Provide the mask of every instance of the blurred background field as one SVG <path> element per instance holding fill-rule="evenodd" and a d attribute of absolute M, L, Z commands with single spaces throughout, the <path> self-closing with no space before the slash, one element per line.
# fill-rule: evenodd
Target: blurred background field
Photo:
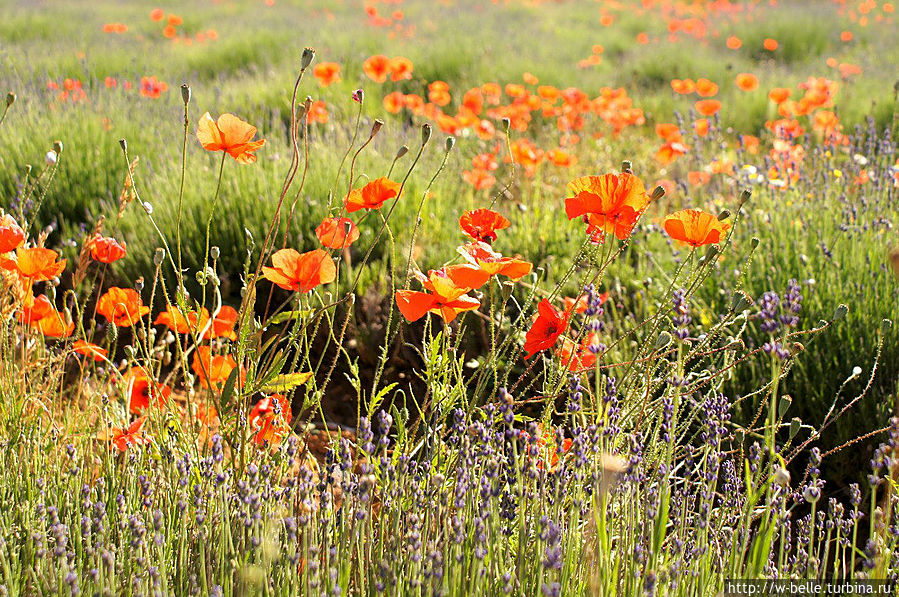
<path fill-rule="evenodd" d="M 180 84 L 191 85 L 191 136 L 201 113 L 232 112 L 256 125 L 267 143 L 253 169 L 228 162 L 212 242 L 221 247 L 225 289 L 235 301 L 247 248 L 245 229 L 261 239 L 290 159 L 287 128 L 291 92 L 304 45 L 316 48 L 316 61 L 341 64 L 341 80 L 325 88 L 308 75 L 299 93 L 324 102 L 328 120 L 309 125 L 310 168 L 287 244 L 301 249 L 314 247 L 313 227 L 321 220 L 359 108 L 350 93 L 364 89 L 363 136 L 375 117 L 386 120 L 385 128 L 359 159 L 356 169 L 372 179 L 385 174 L 399 146 L 418 147 L 420 117 L 388 114 L 382 100 L 393 91 L 427 96 L 429 82 L 446 81 L 457 107 L 464 91 L 489 82 L 523 84 L 527 72 L 543 85 L 578 88 L 593 99 L 605 88 L 624 88 L 644 121 L 616 132 L 601 119 L 589 121 L 569 150 L 577 162 L 559 166 L 545 159 L 530 176 L 500 160 L 495 186 L 478 191 L 462 177 L 473 157 L 504 143 L 501 134 L 489 142 L 464 129 L 430 195 L 414 252 L 420 267 L 437 267 L 453 258 L 461 211 L 488 205 L 493 197 L 513 226 L 497 248 L 533 261 L 550 283 L 567 267 L 582 238 L 582 228 L 564 220 L 564 184 L 578 176 L 611 171 L 627 158 L 648 185 L 671 180 L 671 192 L 651 210 L 608 286 L 622 311 L 638 314 L 664 290 L 658 282 L 683 255 L 657 232 L 660 216 L 678 208 L 736 209 L 736 188 L 753 183 L 743 165 L 767 172 L 766 156 L 733 151 L 739 134 L 771 137 L 764 124 L 778 116 L 766 93 L 774 87 L 794 88 L 812 76 L 839 81 L 835 112 L 849 140 L 847 147 L 825 148 L 809 134 L 802 178 L 785 188 L 758 181 L 734 242 L 740 255 L 749 257 L 753 236 L 761 240 L 749 262 L 725 263 L 703 289 L 698 312 L 709 321 L 724 308 L 730 290 L 740 286 L 757 301 L 765 291 L 785 292 L 790 278 L 799 281 L 804 297 L 801 325 L 811 327 L 846 302 L 850 314 L 808 347 L 786 383 L 796 416 L 811 424 L 819 422 L 839 391 L 840 407 L 863 389 L 876 359 L 883 318 L 897 319 L 899 290 L 887 264 L 899 213 L 896 184 L 886 175 L 860 187 L 855 181 L 865 169 L 888 174 L 896 162 L 898 40 L 887 3 L 865 13 L 843 2 L 715 3 L 679 13 L 667 3 L 559 2 L 496 2 L 479 1 L 376 3 L 318 1 L 146 3 L 77 0 L 63 3 L 25 2 L 2 8 L 0 89 L 17 92 L 18 100 L 0 131 L 0 205 L 15 212 L 29 163 L 39 170 L 54 139 L 65 143 L 59 171 L 41 204 L 25 206 L 50 233 L 50 244 L 76 246 L 100 216 L 129 245 L 128 257 L 113 275 L 124 287 L 150 272 L 158 239 L 146 233 L 144 215 L 134 204 L 116 221 L 126 169 L 118 139 L 127 138 L 131 157 L 139 157 L 136 182 L 163 230 L 174 230 L 183 130 Z M 899 339 L 895 327 L 886 328 L 873 389 L 831 433 L 822 448 L 836 446 L 881 425 L 895 408 Z M 202 261 L 204 229 L 219 163 L 189 138 L 185 210 L 185 265 L 195 269 Z M 706 78 L 719 84 L 722 108 L 705 138 L 691 131 L 693 100 L 672 92 L 671 79 Z M 398 206 L 399 246 L 407 244 L 421 194 L 442 160 L 442 134 L 438 132 L 408 184 L 408 198 Z M 692 151 L 669 166 L 657 163 L 655 124 L 681 122 Z M 406 56 L 414 66 L 411 79 L 377 84 L 363 74 L 363 61 L 373 55 Z M 511 133 L 511 140 L 530 139 L 544 151 L 560 147 L 566 136 L 550 119 Z M 688 173 L 703 170 L 719 154 L 733 160 L 736 172 L 695 186 Z M 363 290 L 385 295 L 389 255 L 383 252 L 363 278 Z M 766 362 L 742 368 L 732 385 L 736 396 L 768 374 Z M 833 466 L 859 470 L 868 453 L 861 449 L 842 452 Z M 746 93 L 733 84 L 738 72 L 757 75 L 760 87 Z M 374 235 L 375 220 L 362 224 L 363 235 Z M 856 365 L 866 372 L 843 386 Z M 778 40 L 776 52 L 763 49 L 767 38 Z M 742 41 L 738 50 L 726 46 L 730 35 Z M 160 22 L 150 17 L 157 7 L 166 15 Z"/>

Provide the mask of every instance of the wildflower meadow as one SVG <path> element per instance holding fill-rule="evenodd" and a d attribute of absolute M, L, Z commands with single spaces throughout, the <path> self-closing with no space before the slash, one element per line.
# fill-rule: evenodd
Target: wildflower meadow
<path fill-rule="evenodd" d="M 899 594 L 899 77 L 895 4 L 878 0 L 203 0 L 159 3 L 74 0 L 6 4 L 0 19 L 0 190 L 0 596 L 323 595 L 719 596 L 801 594 Z"/>

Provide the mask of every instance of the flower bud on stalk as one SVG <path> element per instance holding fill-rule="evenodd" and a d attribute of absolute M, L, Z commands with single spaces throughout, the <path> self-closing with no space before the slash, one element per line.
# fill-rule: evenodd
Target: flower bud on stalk
<path fill-rule="evenodd" d="M 408 146 L 404 145 L 403 145 L 397 150 L 396 154 L 395 159 L 399 159 L 403 157 L 409 150 Z"/>
<path fill-rule="evenodd" d="M 370 140 L 375 137 L 384 125 L 383 121 L 379 119 L 376 119 L 373 124 L 369 137 Z"/>
<path fill-rule="evenodd" d="M 421 126 L 421 138 L 422 146 L 426 145 L 431 137 L 432 129 L 431 124 L 426 123 Z"/>
<path fill-rule="evenodd" d="M 9 107 L 16 101 L 17 97 L 16 93 L 9 91 L 6 97 L 6 106 Z"/>
<path fill-rule="evenodd" d="M 448 136 L 445 141 L 445 146 L 446 152 L 448 152 L 452 150 L 455 144 L 456 139 L 452 136 Z"/>
<path fill-rule="evenodd" d="M 191 90 L 190 86 L 186 84 L 181 84 L 181 94 L 183 102 L 185 105 L 189 104 L 191 97 Z"/>
<path fill-rule="evenodd" d="M 315 54 L 314 48 L 306 47 L 303 51 L 301 59 L 301 70 L 306 70 L 310 65 L 314 58 Z"/>

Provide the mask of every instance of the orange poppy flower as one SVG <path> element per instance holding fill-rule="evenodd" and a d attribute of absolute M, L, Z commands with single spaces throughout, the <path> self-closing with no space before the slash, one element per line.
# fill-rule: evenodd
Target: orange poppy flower
<path fill-rule="evenodd" d="M 690 148 L 683 143 L 674 141 L 675 142 L 667 142 L 659 148 L 655 155 L 656 160 L 663 165 L 667 165 L 675 161 L 679 157 L 686 154 Z"/>
<path fill-rule="evenodd" d="M 726 45 L 728 49 L 734 50 L 739 49 L 742 45 L 742 41 L 738 37 L 734 36 L 729 36 L 726 40 Z"/>
<path fill-rule="evenodd" d="M 280 394 L 275 394 L 270 397 L 266 397 L 255 404 L 248 418 L 248 422 L 251 430 L 255 430 L 254 441 L 257 445 L 277 446 L 290 433 L 290 423 L 292 416 L 291 406 L 286 397 Z"/>
<path fill-rule="evenodd" d="M 451 96 L 449 92 L 449 85 L 443 81 L 434 81 L 428 85 L 428 96 L 429 100 L 438 106 L 446 106 L 451 100 Z"/>
<path fill-rule="evenodd" d="M 151 20 L 157 22 L 163 20 L 165 15 L 164 11 L 160 8 L 156 8 L 150 12 L 150 16 Z"/>
<path fill-rule="evenodd" d="M 694 130 L 698 136 L 704 137 L 708 135 L 710 127 L 710 121 L 707 119 L 698 119 L 694 121 Z"/>
<path fill-rule="evenodd" d="M 15 259 L 0 257 L 0 268 L 16 272 L 24 280 L 31 282 L 36 282 L 49 280 L 58 276 L 64 271 L 66 264 L 65 258 L 57 262 L 58 253 L 52 250 L 38 247 L 26 248 L 19 247 L 16 251 Z"/>
<path fill-rule="evenodd" d="M 780 104 L 784 102 L 791 96 L 792 90 L 788 88 L 774 88 L 769 92 L 768 96 L 770 100 L 777 104 Z"/>
<path fill-rule="evenodd" d="M 22 308 L 17 314 L 17 319 L 21 322 L 27 324 L 33 324 L 50 315 L 55 311 L 55 307 L 46 295 L 40 295 L 35 297 L 29 293 L 25 298 L 23 302 Z"/>
<path fill-rule="evenodd" d="M 533 267 L 531 263 L 512 257 L 505 257 L 491 249 L 489 244 L 481 242 L 474 242 L 459 248 L 460 254 L 471 264 L 475 266 L 489 276 L 503 275 L 513 280 L 517 280 L 531 272 Z M 450 273 L 457 283 L 461 281 Z M 482 284 L 472 285 L 471 288 L 477 288 Z"/>
<path fill-rule="evenodd" d="M 93 358 L 96 361 L 101 361 L 105 360 L 108 354 L 107 350 L 95 344 L 87 342 L 83 340 L 76 340 L 73 346 L 73 351 L 79 354 Z"/>
<path fill-rule="evenodd" d="M 360 232 L 358 228 L 350 218 L 344 218 L 330 217 L 324 219 L 315 231 L 317 237 L 324 247 L 335 249 L 343 249 L 351 245 L 358 240 L 360 236 Z"/>
<path fill-rule="evenodd" d="M 623 173 L 618 175 L 609 173 L 601 176 L 589 176 L 576 179 L 567 185 L 572 196 L 565 199 L 565 209 L 569 220 L 586 215 L 588 223 L 593 227 L 605 233 L 613 233 L 622 241 L 629 236 L 639 217 L 650 201 L 646 193 L 642 181 L 633 174 Z"/>
<path fill-rule="evenodd" d="M 563 304 L 566 312 L 581 314 L 585 312 L 589 307 L 589 297 L 585 294 L 576 299 L 572 297 L 563 297 Z M 604 305 L 609 296 L 609 292 L 604 292 L 599 295 L 599 305 Z"/>
<path fill-rule="evenodd" d="M 227 153 L 239 163 L 247 164 L 255 162 L 257 158 L 255 152 L 265 144 L 265 140 L 251 141 L 257 132 L 257 128 L 231 114 L 226 113 L 220 115 L 217 121 L 213 120 L 208 111 L 200 119 L 197 131 L 197 137 L 204 148 L 209 151 L 223 151 Z"/>
<path fill-rule="evenodd" d="M 491 243 L 497 238 L 496 231 L 510 227 L 510 221 L 498 213 L 488 209 L 482 208 L 465 212 L 460 218 L 459 223 L 460 227 L 465 234 L 476 241 Z"/>
<path fill-rule="evenodd" d="M 595 333 L 588 334 L 578 345 L 571 339 L 565 336 L 561 337 L 561 342 L 554 352 L 560 359 L 561 363 L 565 366 L 572 372 L 578 372 L 594 366 L 598 355 L 591 348 L 597 349 L 599 345 L 599 336 Z"/>
<path fill-rule="evenodd" d="M 327 106 L 323 100 L 316 100 L 311 103 L 308 111 L 307 111 L 305 116 L 308 123 L 319 123 L 324 124 L 329 121 L 329 115 L 327 110 Z"/>
<path fill-rule="evenodd" d="M 706 184 L 711 180 L 711 176 L 708 172 L 700 171 L 689 171 L 688 174 L 688 182 L 693 186 L 702 186 Z"/>
<path fill-rule="evenodd" d="M 160 408 L 164 407 L 172 392 L 171 388 L 157 382 L 148 376 L 147 372 L 142 367 L 132 367 L 123 377 L 126 387 L 126 393 L 128 397 L 128 404 L 129 412 L 136 415 L 152 406 Z"/>
<path fill-rule="evenodd" d="M 326 87 L 341 80 L 340 73 L 340 64 L 333 62 L 324 62 L 315 66 L 313 70 L 313 74 L 316 78 L 322 87 Z"/>
<path fill-rule="evenodd" d="M 397 114 L 402 111 L 406 104 L 406 97 L 401 91 L 394 91 L 383 98 L 382 103 L 386 111 L 393 114 Z"/>
<path fill-rule="evenodd" d="M 748 73 L 741 73 L 737 75 L 735 80 L 737 87 L 744 91 L 751 91 L 757 89 L 759 85 L 759 80 L 754 74 Z"/>
<path fill-rule="evenodd" d="M 55 338 L 66 338 L 70 337 L 74 330 L 74 322 L 67 322 L 62 313 L 53 308 L 49 314 L 38 320 L 31 323 L 31 327 L 37 329 L 43 336 Z"/>
<path fill-rule="evenodd" d="M 370 57 L 363 62 L 363 73 L 376 83 L 381 83 L 385 82 L 390 70 L 390 60 L 387 56 L 378 54 Z"/>
<path fill-rule="evenodd" d="M 459 313 L 479 308 L 480 304 L 478 300 L 465 294 L 472 288 L 465 286 L 459 286 L 450 276 L 446 268 L 439 270 L 430 270 L 427 278 L 420 272 L 416 272 L 416 276 L 428 292 L 420 292 L 408 290 L 398 290 L 395 294 L 395 300 L 400 311 L 408 321 L 413 322 L 423 317 L 426 313 L 430 312 L 440 315 L 446 323 L 452 322 Z"/>
<path fill-rule="evenodd" d="M 473 186 L 477 190 L 482 190 L 491 188 L 496 182 L 496 178 L 486 170 L 478 169 L 470 170 L 466 170 L 462 172 L 462 176 L 465 181 Z"/>
<path fill-rule="evenodd" d="M 673 79 L 670 84 L 674 92 L 680 94 L 684 95 L 692 93 L 696 91 L 696 83 L 691 79 L 686 79 L 682 80 L 678 79 Z"/>
<path fill-rule="evenodd" d="M 763 48 L 768 51 L 775 51 L 779 48 L 779 43 L 775 40 L 771 38 L 766 38 L 763 42 Z"/>
<path fill-rule="evenodd" d="M 667 142 L 668 141 L 680 141 L 682 137 L 681 136 L 680 130 L 678 125 L 671 123 L 660 123 L 655 126 L 655 131 L 657 135 Z"/>
<path fill-rule="evenodd" d="M 320 248 L 301 254 L 292 249 L 282 249 L 272 254 L 272 267 L 263 267 L 263 276 L 282 289 L 308 293 L 318 285 L 330 283 L 336 278 L 336 266 L 328 253 Z"/>
<path fill-rule="evenodd" d="M 0 218 L 0 254 L 11 252 L 19 247 L 24 243 L 26 236 L 24 230 L 20 227 L 12 216 L 8 214 L 3 214 Z"/>
<path fill-rule="evenodd" d="M 229 355 L 212 355 L 212 349 L 208 346 L 201 346 L 196 349 L 191 366 L 192 370 L 199 381 L 201 387 L 206 388 L 225 383 L 233 370 L 237 365 L 236 361 Z"/>
<path fill-rule="evenodd" d="M 730 224 L 719 220 L 714 215 L 695 209 L 687 209 L 673 213 L 665 218 L 663 226 L 667 234 L 673 239 L 683 244 L 694 247 L 719 243 L 730 228 Z"/>
<path fill-rule="evenodd" d="M 120 244 L 113 238 L 109 237 L 96 236 L 88 241 L 91 257 L 96 261 L 107 264 L 117 261 L 126 255 L 126 248 L 124 243 Z"/>
<path fill-rule="evenodd" d="M 538 314 L 531 327 L 526 334 L 524 348 L 526 354 L 525 360 L 539 352 L 553 347 L 568 325 L 568 313 L 563 313 L 553 307 L 547 299 L 543 299 L 538 306 Z"/>
<path fill-rule="evenodd" d="M 721 109 L 722 105 L 720 101 L 711 99 L 695 101 L 694 107 L 698 113 L 704 116 L 711 116 L 718 112 Z"/>
<path fill-rule="evenodd" d="M 146 420 L 143 416 L 133 422 L 130 426 L 124 429 L 120 428 L 113 428 L 107 432 L 101 432 L 97 434 L 97 438 L 104 441 L 110 441 L 115 448 L 121 452 L 125 452 L 129 447 L 150 444 L 150 439 L 143 434 L 142 428 Z"/>
<path fill-rule="evenodd" d="M 223 305 L 213 319 L 212 324 L 203 336 L 204 339 L 221 338 L 225 338 L 233 341 L 237 339 L 237 335 L 234 329 L 238 319 L 238 313 L 236 309 L 227 305 Z"/>
<path fill-rule="evenodd" d="M 125 289 L 117 287 L 111 287 L 99 300 L 97 304 L 97 312 L 118 327 L 130 327 L 136 324 L 142 317 L 150 312 L 150 308 L 143 305 L 140 296 L 136 290 L 129 288 Z"/>
<path fill-rule="evenodd" d="M 400 189 L 400 184 L 392 181 L 385 177 L 381 177 L 371 181 L 362 187 L 353 190 L 345 197 L 344 201 L 347 212 L 351 213 L 363 209 L 379 209 L 385 202 L 398 196 Z"/>
<path fill-rule="evenodd" d="M 696 92 L 703 97 L 710 97 L 715 95 L 718 93 L 719 89 L 718 85 L 709 80 L 704 78 L 701 78 L 696 80 Z"/>
<path fill-rule="evenodd" d="M 412 61 L 405 57 L 399 56 L 390 59 L 388 65 L 391 80 L 395 82 L 412 78 L 413 66 Z"/>

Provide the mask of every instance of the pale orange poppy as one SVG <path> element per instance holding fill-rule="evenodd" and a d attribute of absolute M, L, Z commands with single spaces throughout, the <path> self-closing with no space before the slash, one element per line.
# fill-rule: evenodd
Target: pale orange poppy
<path fill-rule="evenodd" d="M 292 249 L 282 249 L 272 254 L 272 267 L 263 267 L 263 276 L 281 288 L 305 293 L 309 292 L 319 285 L 332 282 L 336 277 L 336 267 L 330 255 L 322 249 L 317 249 L 301 254 Z"/>
<path fill-rule="evenodd" d="M 719 243 L 730 228 L 730 224 L 721 221 L 713 215 L 697 209 L 686 209 L 674 213 L 666 217 L 663 224 L 665 230 L 671 238 L 681 243 L 695 248 L 699 246 Z"/>
<path fill-rule="evenodd" d="M 265 140 L 251 141 L 258 131 L 255 127 L 229 113 L 221 114 L 216 122 L 207 111 L 200 119 L 197 131 L 197 137 L 204 148 L 209 151 L 224 151 L 240 163 L 247 164 L 255 162 L 257 158 L 255 152 L 265 144 Z"/>

